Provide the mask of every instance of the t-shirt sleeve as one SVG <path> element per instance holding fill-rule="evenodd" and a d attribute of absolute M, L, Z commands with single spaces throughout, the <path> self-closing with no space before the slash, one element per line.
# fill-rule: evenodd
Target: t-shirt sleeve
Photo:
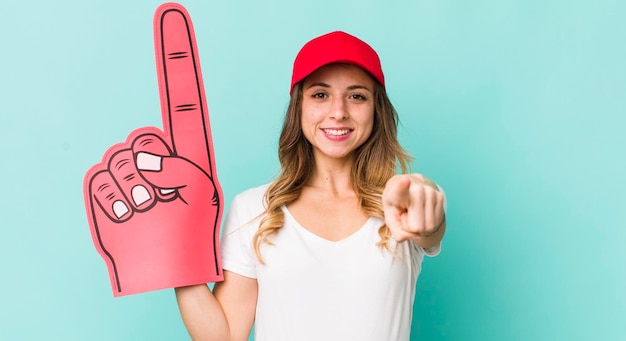
<path fill-rule="evenodd" d="M 438 255 L 440 253 L 441 249 L 441 243 L 437 245 L 430 248 L 421 248 L 422 252 L 426 255 L 430 257 L 434 257 Z"/>
<path fill-rule="evenodd" d="M 249 278 L 257 278 L 256 269 L 256 259 L 251 245 L 254 232 L 253 227 L 254 222 L 248 217 L 243 216 L 244 210 L 242 200 L 239 196 L 233 200 L 226 216 L 221 240 L 222 262 L 223 269 L 230 271 Z"/>

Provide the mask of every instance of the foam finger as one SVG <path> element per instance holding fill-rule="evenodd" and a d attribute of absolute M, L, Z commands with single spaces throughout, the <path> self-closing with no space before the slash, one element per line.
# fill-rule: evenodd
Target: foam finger
<path fill-rule="evenodd" d="M 121 190 L 134 211 L 144 211 L 149 209 L 156 202 L 155 198 L 156 196 L 153 188 L 139 173 L 135 164 L 133 154 L 131 149 L 123 149 L 113 154 L 109 161 L 108 167 L 113 179 Z"/>
<path fill-rule="evenodd" d="M 162 113 L 165 133 L 171 138 L 173 148 L 176 155 L 182 156 L 192 161 L 212 176 L 212 141 L 208 113 L 194 31 L 190 17 L 184 7 L 174 3 L 166 3 L 157 9 L 154 20 L 155 51 L 157 63 L 157 72 L 161 102 Z"/>
<path fill-rule="evenodd" d="M 94 174 L 91 178 L 89 185 L 89 193 L 91 202 L 92 214 L 96 213 L 92 211 L 99 207 L 111 221 L 118 222 L 122 222 L 128 220 L 133 215 L 133 211 L 128 201 L 114 180 L 111 174 L 105 169 Z"/>
<path fill-rule="evenodd" d="M 156 157 L 146 159 L 146 155 L 165 156 L 169 156 L 173 154 L 173 152 L 168 146 L 164 139 L 156 133 L 145 133 L 138 136 L 133 140 L 132 149 L 136 165 L 140 171 L 143 165 L 144 168 L 150 168 L 154 171 L 160 170 L 162 168 L 161 163 L 161 159 Z M 177 194 L 176 189 L 172 188 L 156 188 L 155 191 L 157 197 L 162 201 L 168 201 L 174 199 Z M 154 187 L 159 187 L 154 184 L 150 183 Z M 149 181 L 144 176 L 144 180 Z M 154 160 L 159 161 L 155 164 Z"/>

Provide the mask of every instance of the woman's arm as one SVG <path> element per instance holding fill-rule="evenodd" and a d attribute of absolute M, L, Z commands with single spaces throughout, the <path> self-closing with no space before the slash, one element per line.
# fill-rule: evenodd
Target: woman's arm
<path fill-rule="evenodd" d="M 224 281 L 216 284 L 212 293 L 206 284 L 176 288 L 175 290 L 178 304 L 182 319 L 192 340 L 197 341 L 246 341 L 251 331 L 254 320 L 258 291 L 256 279 L 245 277 L 229 271 L 224 271 Z"/>

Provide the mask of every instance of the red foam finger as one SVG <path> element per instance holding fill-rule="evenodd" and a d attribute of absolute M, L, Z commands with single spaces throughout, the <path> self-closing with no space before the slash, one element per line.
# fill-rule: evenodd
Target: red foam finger
<path fill-rule="evenodd" d="M 164 129 L 146 127 L 135 130 L 128 135 L 127 140 L 108 149 L 99 163 L 89 169 L 83 181 L 83 191 L 89 224 L 94 245 L 106 263 L 114 296 L 119 296 L 223 280 L 219 244 L 219 229 L 221 220 L 223 196 L 216 176 L 208 114 L 193 29 L 187 11 L 180 4 L 169 3 L 159 6 L 154 16 L 155 49 Z"/>
<path fill-rule="evenodd" d="M 132 208 L 108 171 L 103 170 L 94 174 L 89 181 L 89 198 L 92 214 L 94 210 L 100 209 L 112 222 L 122 222 L 128 220 L 133 214 Z"/>
<path fill-rule="evenodd" d="M 134 158 L 131 149 L 123 149 L 112 155 L 108 163 L 109 171 L 115 181 L 124 194 L 132 209 L 140 212 L 149 209 L 156 201 L 156 195 L 153 187 L 140 176 L 134 161 Z"/>
<path fill-rule="evenodd" d="M 157 155 L 166 156 L 170 156 L 174 153 L 170 149 L 167 144 L 160 135 L 156 132 L 146 132 L 138 136 L 133 140 L 132 145 L 133 154 L 137 154 L 139 152 L 146 152 Z"/>
<path fill-rule="evenodd" d="M 221 210 L 221 197 L 217 196 L 217 188 L 205 172 L 185 159 L 172 155 L 162 132 L 155 128 L 145 127 L 133 131 L 125 141 L 109 148 L 100 162 L 89 169 L 84 179 L 83 186 L 88 220 L 94 245 L 107 265 L 113 296 L 121 296 L 156 290 L 219 281 L 223 279 L 219 254 L 219 226 Z M 173 197 L 166 200 L 154 200 L 149 209 L 135 208 L 128 198 L 132 196 L 133 181 L 155 190 L 153 183 L 172 188 L 182 187 L 184 191 L 177 190 Z M 160 162 L 150 162 L 139 169 L 136 155 L 141 153 L 153 155 Z"/>
<path fill-rule="evenodd" d="M 154 22 L 155 49 L 161 105 L 165 133 L 170 137 L 176 155 L 182 156 L 190 160 L 203 169 L 212 177 L 214 173 L 213 151 L 210 125 L 194 31 L 190 17 L 185 8 L 175 3 L 167 3 L 160 6 L 155 13 Z"/>
<path fill-rule="evenodd" d="M 173 153 L 157 130 L 153 132 L 147 132 L 136 137 L 132 143 L 132 149 L 135 159 L 135 163 L 137 166 L 137 158 L 140 153 L 146 153 L 150 155 L 165 156 L 169 156 Z M 173 199 L 176 197 L 177 193 L 176 189 L 172 188 L 160 188 L 157 184 L 151 183 L 152 187 L 158 187 L 155 191 L 157 198 L 162 201 L 168 201 Z M 149 183 L 149 180 L 144 177 Z"/>

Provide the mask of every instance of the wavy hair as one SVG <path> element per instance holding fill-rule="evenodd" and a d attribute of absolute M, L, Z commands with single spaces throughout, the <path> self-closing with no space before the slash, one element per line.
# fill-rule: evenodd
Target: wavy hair
<path fill-rule="evenodd" d="M 374 81 L 374 121 L 371 135 L 355 152 L 355 161 L 352 167 L 352 185 L 364 212 L 369 215 L 383 219 L 382 194 L 385 184 L 399 169 L 403 173 L 407 173 L 412 157 L 400 146 L 397 136 L 398 115 L 390 101 L 383 86 Z M 261 220 L 260 225 L 253 238 L 253 245 L 255 253 L 260 262 L 265 263 L 260 250 L 262 243 L 273 245 L 269 238 L 284 225 L 284 214 L 281 207 L 297 200 L 303 187 L 311 177 L 315 164 L 312 146 L 303 134 L 301 124 L 303 94 L 302 81 L 294 86 L 280 136 L 278 152 L 281 170 L 276 180 L 271 183 L 264 196 L 266 210 Z M 389 228 L 384 224 L 378 230 L 380 239 L 377 245 L 391 251 L 388 243 L 391 236 Z"/>

